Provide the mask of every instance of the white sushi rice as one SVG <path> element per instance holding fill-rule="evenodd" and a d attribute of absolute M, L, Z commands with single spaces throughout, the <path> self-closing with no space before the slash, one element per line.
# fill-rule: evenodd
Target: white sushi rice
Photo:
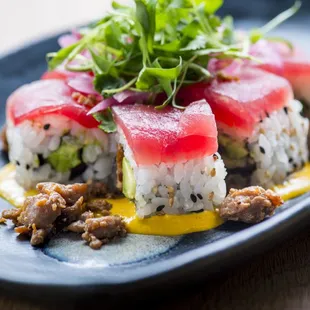
<path fill-rule="evenodd" d="M 307 138 L 309 126 L 309 120 L 301 116 L 302 104 L 296 100 L 292 100 L 286 108 L 273 112 L 260 123 L 257 127 L 252 137 L 248 140 L 250 153 L 256 164 L 256 169 L 251 178 L 252 185 L 261 185 L 266 188 L 269 188 L 284 181 L 288 174 L 302 167 L 308 159 L 308 153 Z"/>
<path fill-rule="evenodd" d="M 214 210 L 214 206 L 218 205 L 222 202 L 226 195 L 226 187 L 225 178 L 227 173 L 223 161 L 218 153 L 213 155 L 186 161 L 168 164 L 162 163 L 158 165 L 137 165 L 134 159 L 133 154 L 122 132 L 120 132 L 117 138 L 118 142 L 123 146 L 125 158 L 128 160 L 132 168 L 136 182 L 135 202 L 138 216 L 142 218 L 159 212 L 167 214 L 181 214 L 189 212 L 207 210 Z"/>
<path fill-rule="evenodd" d="M 14 126 L 8 119 L 7 126 L 7 137 L 9 145 L 9 157 L 10 161 L 16 164 L 16 180 L 24 187 L 28 189 L 34 187 L 38 182 L 49 181 L 64 183 L 68 182 L 70 177 L 70 171 L 62 173 L 57 171 L 47 162 L 40 166 L 38 155 L 39 153 L 46 160 L 49 155 L 60 147 L 62 139 L 72 138 L 83 148 L 82 155 L 82 160 L 87 166 L 81 177 L 82 181 L 94 180 L 104 180 L 112 173 L 112 165 L 115 154 L 110 153 L 110 148 L 108 136 L 101 129 L 89 129 L 85 128 L 74 121 L 64 116 L 56 116 L 44 116 L 32 121 L 27 120 L 16 126 Z M 46 124 L 50 125 L 47 130 L 43 129 Z"/>

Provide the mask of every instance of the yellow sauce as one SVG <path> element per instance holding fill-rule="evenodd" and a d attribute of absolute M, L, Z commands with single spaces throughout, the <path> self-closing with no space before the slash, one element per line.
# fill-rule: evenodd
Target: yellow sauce
<path fill-rule="evenodd" d="M 223 222 L 216 212 L 210 211 L 206 211 L 199 213 L 194 213 L 183 215 L 170 215 L 152 216 L 151 218 L 143 219 L 138 218 L 135 213 L 135 208 L 134 204 L 124 197 L 123 199 L 112 199 L 108 201 L 113 204 L 112 214 L 118 214 L 124 217 L 129 233 L 141 234 L 164 235 L 168 236 L 185 234 L 193 232 L 208 230 L 216 227 L 222 224 Z M 37 191 L 25 191 L 15 180 L 15 168 L 13 164 L 8 164 L 0 170 L 0 196 L 16 207 L 21 207 L 26 196 L 34 195 Z M 277 186 L 273 188 L 285 201 L 310 191 L 310 164 L 308 163 L 302 170 L 294 174 L 282 185 Z"/>
<path fill-rule="evenodd" d="M 197 213 L 182 215 L 169 215 L 155 216 L 145 219 L 141 219 L 136 216 L 134 203 L 125 198 L 123 199 L 112 199 L 108 201 L 113 205 L 112 213 L 120 215 L 124 218 L 129 232 L 137 234 L 168 235 L 168 236 L 177 235 L 206 230 L 214 228 L 222 224 L 223 222 L 216 212 L 208 211 Z M 15 180 L 15 166 L 11 164 L 8 164 L 0 170 L 0 196 L 10 202 L 13 206 L 18 207 L 22 206 L 25 197 L 36 194 L 35 190 L 26 192 Z"/>
<path fill-rule="evenodd" d="M 216 212 L 211 211 L 207 211 L 182 215 L 167 215 L 153 216 L 149 218 L 143 219 L 138 218 L 135 213 L 135 205 L 127 199 L 123 198 L 124 199 L 107 200 L 113 204 L 112 213 L 122 215 L 125 219 L 127 226 L 129 232 L 139 234 L 164 235 L 178 235 L 211 229 L 216 227 L 223 223 L 223 222 Z"/>
<path fill-rule="evenodd" d="M 272 189 L 276 192 L 281 196 L 284 201 L 294 198 L 303 194 L 309 191 L 310 191 L 310 163 L 307 163 L 303 169 L 291 175 L 288 180 L 284 182 L 284 184 L 276 186 Z"/>

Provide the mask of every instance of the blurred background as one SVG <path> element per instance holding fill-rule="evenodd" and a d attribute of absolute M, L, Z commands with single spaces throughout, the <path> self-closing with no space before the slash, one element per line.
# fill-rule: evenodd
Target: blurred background
<path fill-rule="evenodd" d="M 110 8 L 111 0 L 55 0 L 51 1 L 43 0 L 0 0 L 0 55 L 5 54 L 12 50 L 16 49 L 34 40 L 36 41 L 43 37 L 49 36 L 71 28 L 76 26 L 85 24 L 92 20 L 100 18 L 104 12 Z M 295 0 L 226 0 L 224 5 L 220 12 L 222 14 L 232 14 L 239 20 L 250 19 L 255 23 L 259 25 L 260 21 L 253 21 L 253 19 L 262 19 L 266 20 L 271 18 L 292 5 Z M 303 24 L 303 27 L 310 27 L 310 0 L 304 0 L 302 8 L 297 16 L 293 17 L 290 23 L 295 24 Z M 125 3 L 131 0 L 119 0 L 119 2 Z"/>
<path fill-rule="evenodd" d="M 222 10 L 220 12 L 224 14 L 229 14 L 229 12 L 233 11 L 236 18 L 262 18 L 267 20 L 272 18 L 281 12 L 293 5 L 295 0 L 226 0 Z M 309 17 L 310 13 L 310 0 L 302 0 L 302 8 L 299 12 L 297 17 L 293 17 L 292 19 L 297 19 L 301 17 Z"/>

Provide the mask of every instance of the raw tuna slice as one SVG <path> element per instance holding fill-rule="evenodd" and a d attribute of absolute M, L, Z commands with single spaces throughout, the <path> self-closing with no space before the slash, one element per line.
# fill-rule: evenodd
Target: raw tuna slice
<path fill-rule="evenodd" d="M 163 163 L 171 163 L 210 155 L 216 152 L 218 147 L 217 142 L 217 130 L 214 117 L 210 108 L 205 99 L 191 104 L 183 111 L 169 107 L 163 110 L 155 110 L 154 107 L 136 104 L 137 105 L 115 106 L 112 108 L 115 120 L 124 133 L 128 143 L 134 154 L 134 158 L 138 165 L 147 165 Z"/>
<path fill-rule="evenodd" d="M 287 80 L 270 73 L 265 72 L 261 70 L 252 68 L 243 68 L 233 80 L 225 81 L 217 78 L 210 83 L 201 83 L 189 86 L 181 90 L 178 96 L 186 106 L 192 100 L 198 100 L 205 99 L 210 105 L 215 116 L 218 128 L 230 135 L 242 137 L 250 137 L 256 125 L 270 113 L 280 109 L 286 105 L 292 98 L 292 90 Z"/>
<path fill-rule="evenodd" d="M 66 81 L 68 78 L 67 74 L 63 72 L 59 71 L 48 71 L 44 73 L 41 78 L 43 80 L 62 80 Z"/>
<path fill-rule="evenodd" d="M 7 104 L 7 114 L 14 125 L 17 125 L 25 120 L 32 120 L 39 116 L 56 114 L 57 115 L 62 115 L 76 121 L 81 125 L 87 128 L 94 128 L 98 126 L 98 122 L 90 115 L 86 115 L 90 109 L 86 106 L 78 103 L 72 99 L 73 89 L 69 87 L 65 81 L 61 80 L 46 80 L 44 81 L 37 81 L 23 86 L 14 92 L 9 98 Z"/>
<path fill-rule="evenodd" d="M 261 40 L 251 48 L 251 53 L 263 62 L 262 64 L 256 65 L 265 70 L 284 77 L 290 82 L 293 88 L 296 98 L 304 100 L 310 104 L 310 58 L 297 49 L 291 51 L 286 45 L 278 43 L 272 43 L 262 40 Z"/>
<path fill-rule="evenodd" d="M 284 70 L 283 75 L 291 84 L 293 88 L 296 98 L 304 101 L 310 104 L 310 60 L 296 56 L 289 58 L 284 61 Z"/>

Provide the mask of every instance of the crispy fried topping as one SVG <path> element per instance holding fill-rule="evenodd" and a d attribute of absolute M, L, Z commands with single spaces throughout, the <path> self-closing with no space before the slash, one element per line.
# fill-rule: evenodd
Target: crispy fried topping
<path fill-rule="evenodd" d="M 121 217 L 117 216 L 111 216 L 109 211 L 113 206 L 104 199 L 97 199 L 91 200 L 89 185 L 78 183 L 70 185 L 64 185 L 56 183 L 49 182 L 45 183 L 40 183 L 36 186 L 40 194 L 26 198 L 22 208 L 3 211 L 0 223 L 4 223 L 7 219 L 12 220 L 16 227 L 15 232 L 19 234 L 28 235 L 33 246 L 37 246 L 42 244 L 56 232 L 65 229 L 72 232 L 83 234 L 83 238 L 87 241 L 92 248 L 98 248 L 112 240 L 116 237 L 121 237 L 126 235 L 126 229 Z M 107 187 L 103 184 L 96 183 L 95 192 L 97 194 L 103 190 L 107 193 Z"/>
<path fill-rule="evenodd" d="M 247 223 L 256 223 L 260 222 L 269 216 L 273 215 L 275 208 L 284 203 L 280 196 L 271 190 L 266 190 L 261 187 L 257 186 L 252 186 L 239 190 L 235 189 L 231 189 L 228 195 L 225 199 L 221 205 L 219 209 L 219 215 L 223 218 L 227 220 L 237 221 L 241 221 Z"/>
<path fill-rule="evenodd" d="M 125 224 L 120 216 L 114 215 L 110 215 L 112 216 L 108 216 L 97 218 L 91 218 L 86 220 L 85 225 L 85 232 L 81 237 L 88 243 L 91 248 L 95 249 L 99 249 L 104 244 L 106 244 L 112 240 L 118 237 L 122 237 L 126 236 L 127 232 L 125 226 Z"/>
<path fill-rule="evenodd" d="M 96 96 L 91 94 L 86 96 L 78 92 L 73 92 L 72 95 L 72 99 L 76 101 L 78 104 L 83 105 L 90 107 L 90 108 L 95 106 L 98 102 L 98 100 Z"/>

